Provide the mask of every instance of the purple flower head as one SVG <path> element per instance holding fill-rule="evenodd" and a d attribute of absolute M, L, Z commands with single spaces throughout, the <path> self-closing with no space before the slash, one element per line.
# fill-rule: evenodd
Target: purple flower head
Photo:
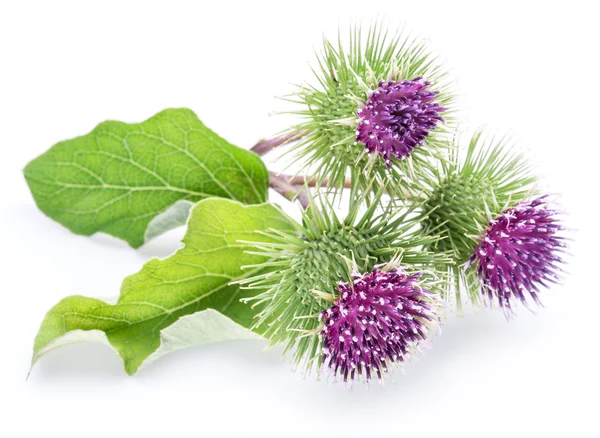
<path fill-rule="evenodd" d="M 436 310 L 431 301 L 432 294 L 419 286 L 418 281 L 421 274 L 408 275 L 398 269 L 387 272 L 375 269 L 371 272 L 363 274 L 353 274 L 352 283 L 340 282 L 337 289 L 340 295 L 331 307 L 321 313 L 320 317 L 323 321 L 322 338 L 323 364 L 331 369 L 334 375 L 340 374 L 345 381 L 363 376 L 369 381 L 375 373 L 380 380 L 389 363 L 403 361 L 417 345 L 423 342 L 432 326 L 437 326 Z"/>
<path fill-rule="evenodd" d="M 397 82 L 380 82 L 378 87 L 368 98 L 365 105 L 357 114 L 359 119 L 356 140 L 363 143 L 369 152 L 377 152 L 384 158 L 386 165 L 390 166 L 390 156 L 400 159 L 408 157 L 415 148 L 422 144 L 424 140 L 443 118 L 439 114 L 447 109 L 435 102 L 435 97 L 439 92 L 427 90 L 430 84 L 419 77 L 410 80 L 404 80 Z"/>
<path fill-rule="evenodd" d="M 559 264 L 563 262 L 558 255 L 564 248 L 564 238 L 556 235 L 562 228 L 555 216 L 556 212 L 548 208 L 546 197 L 542 196 L 531 201 L 521 203 L 507 210 L 496 219 L 490 222 L 481 242 L 476 248 L 468 263 L 477 262 L 477 273 L 482 286 L 482 292 L 492 303 L 495 298 L 509 316 L 511 309 L 511 300 L 516 297 L 527 306 L 525 297 L 528 293 L 537 304 L 541 305 L 538 296 L 540 286 L 547 286 L 546 282 L 556 282 L 559 278 Z"/>

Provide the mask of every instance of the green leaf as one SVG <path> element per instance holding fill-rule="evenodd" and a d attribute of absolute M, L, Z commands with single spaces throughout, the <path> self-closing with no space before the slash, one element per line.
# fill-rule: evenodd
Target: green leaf
<path fill-rule="evenodd" d="M 27 165 L 24 171 L 25 176 L 38 207 L 47 215 L 77 234 L 88 235 L 103 232 L 127 241 L 133 247 L 139 247 L 149 239 L 171 228 L 185 223 L 190 206 L 202 199 L 213 196 L 231 199 L 252 205 L 267 201 L 268 173 L 262 160 L 253 153 L 232 145 L 210 130 L 189 109 L 167 109 L 141 123 L 133 124 L 111 121 L 101 123 L 89 134 L 59 143 Z"/>
<path fill-rule="evenodd" d="M 127 374 L 134 374 L 148 357 L 162 354 L 182 346 L 224 339 L 256 336 L 248 330 L 258 310 L 239 301 L 256 293 L 231 283 L 257 273 L 257 269 L 242 269 L 243 266 L 259 264 L 268 261 L 265 256 L 247 253 L 251 244 L 246 242 L 267 242 L 272 241 L 256 231 L 278 230 L 287 231 L 295 228 L 293 222 L 272 204 L 244 205 L 235 201 L 211 198 L 200 202 L 192 209 L 183 248 L 164 260 L 153 259 L 146 263 L 140 272 L 125 279 L 117 303 L 112 305 L 100 300 L 78 296 L 68 297 L 55 306 L 45 317 L 35 341 L 33 363 L 50 350 L 65 344 L 83 340 L 107 341 L 122 357 Z"/>

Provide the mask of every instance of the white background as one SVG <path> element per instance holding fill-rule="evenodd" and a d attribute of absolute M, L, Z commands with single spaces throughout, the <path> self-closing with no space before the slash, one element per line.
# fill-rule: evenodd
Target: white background
<path fill-rule="evenodd" d="M 338 2 L 111 2 L 2 2 L 0 9 L 0 259 L 1 286 L 0 435 L 5 436 L 208 436 L 405 436 L 528 436 L 531 432 L 554 436 L 563 431 L 579 437 L 598 436 L 598 334 L 599 276 L 598 205 L 599 33 L 594 1 L 486 2 L 349 0 Z M 393 25 L 406 23 L 413 34 L 428 38 L 458 80 L 466 128 L 485 125 L 493 132 L 512 133 L 521 147 L 531 150 L 548 191 L 560 193 L 574 233 L 570 274 L 563 284 L 543 293 L 544 308 L 535 315 L 523 310 L 510 323 L 498 312 L 487 311 L 448 320 L 429 352 L 381 385 L 348 390 L 342 385 L 330 385 L 290 372 L 289 363 L 276 351 L 264 352 L 262 343 L 249 341 L 207 346 L 171 354 L 133 377 L 126 376 L 117 357 L 105 346 L 80 344 L 51 353 L 42 360 L 25 383 L 34 336 L 46 311 L 63 297 L 77 293 L 99 298 L 117 295 L 122 278 L 137 271 L 151 256 L 166 256 L 177 248 L 183 229 L 172 232 L 136 251 L 105 235 L 87 238 L 71 234 L 37 210 L 20 172 L 26 163 L 60 140 L 83 134 L 105 119 L 139 122 L 167 107 L 191 107 L 211 129 L 243 148 L 285 127 L 286 119 L 268 115 L 283 105 L 274 97 L 291 91 L 291 85 L 310 78 L 309 64 L 324 32 L 331 36 L 353 18 L 368 24 L 377 15 Z"/>

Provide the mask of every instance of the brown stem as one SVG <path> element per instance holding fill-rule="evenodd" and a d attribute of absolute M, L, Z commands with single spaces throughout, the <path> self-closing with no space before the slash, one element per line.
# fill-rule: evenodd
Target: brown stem
<path fill-rule="evenodd" d="M 289 142 L 296 141 L 302 138 L 306 134 L 300 131 L 296 131 L 287 134 L 269 139 L 263 139 L 256 143 L 250 150 L 260 156 L 264 155 L 270 151 L 280 146 Z"/>
<path fill-rule="evenodd" d="M 286 178 L 274 172 L 269 171 L 269 186 L 284 197 L 290 201 L 294 201 L 297 200 L 306 211 L 309 205 L 309 194 L 305 189 L 296 187 L 286 180 Z"/>
<path fill-rule="evenodd" d="M 324 179 L 319 185 L 317 182 L 317 177 L 308 175 L 309 176 L 299 175 L 294 176 L 281 174 L 279 176 L 285 179 L 289 183 L 293 185 L 299 185 L 304 186 L 305 184 L 309 187 L 328 187 L 328 179 Z M 350 178 L 346 178 L 344 185 L 344 188 L 351 188 L 351 182 Z"/>

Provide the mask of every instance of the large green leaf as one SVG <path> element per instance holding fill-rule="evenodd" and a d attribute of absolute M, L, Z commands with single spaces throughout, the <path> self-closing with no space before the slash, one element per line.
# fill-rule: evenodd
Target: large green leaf
<path fill-rule="evenodd" d="M 246 328 L 251 326 L 257 310 L 239 300 L 253 293 L 230 283 L 253 274 L 253 270 L 241 267 L 264 262 L 265 256 L 246 253 L 250 247 L 247 241 L 269 241 L 257 232 L 270 229 L 287 230 L 293 229 L 295 223 L 271 204 L 245 205 L 235 201 L 211 198 L 199 202 L 192 210 L 184 240 L 184 247 L 165 260 L 153 259 L 146 263 L 140 272 L 125 279 L 118 302 L 112 305 L 100 300 L 78 296 L 68 297 L 50 310 L 43 322 L 35 341 L 33 362 L 48 351 L 64 344 L 84 340 L 106 340 L 121 356 L 127 373 L 134 374 L 150 355 L 156 356 L 183 346 L 217 340 L 254 336 Z"/>
<path fill-rule="evenodd" d="M 101 123 L 89 134 L 59 143 L 27 165 L 24 174 L 37 204 L 43 212 L 75 233 L 86 235 L 103 232 L 125 240 L 133 247 L 139 247 L 150 238 L 185 222 L 191 205 L 199 200 L 212 196 L 227 198 L 250 204 L 261 203 L 267 201 L 268 173 L 261 159 L 253 153 L 232 145 L 210 130 L 189 109 L 167 109 L 141 123 L 133 124 L 111 121 Z"/>

